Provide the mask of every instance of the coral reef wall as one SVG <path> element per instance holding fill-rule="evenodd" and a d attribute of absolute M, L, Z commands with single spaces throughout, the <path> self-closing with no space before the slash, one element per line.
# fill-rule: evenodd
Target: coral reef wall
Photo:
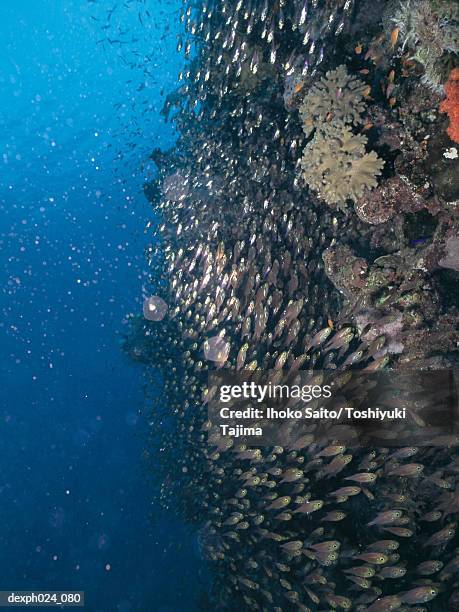
<path fill-rule="evenodd" d="M 187 33 L 186 53 L 192 46 L 179 89 L 165 104 L 178 130 L 177 147 L 161 155 L 155 151 L 159 179 L 147 188 L 160 223 L 155 226 L 148 263 L 151 270 L 151 297 L 145 307 L 146 317 L 133 318 L 125 348 L 134 358 L 141 360 L 157 385 L 160 375 L 165 391 L 152 399 L 152 434 L 149 452 L 163 478 L 159 499 L 199 528 L 201 553 L 207 557 L 215 579 L 207 610 L 459 609 L 457 517 L 459 509 L 459 438 L 452 427 L 448 436 L 434 436 L 427 447 L 367 448 L 325 443 L 311 431 L 295 447 L 246 448 L 236 438 L 222 438 L 207 420 L 208 373 L 274 370 L 282 374 L 324 370 L 334 380 L 352 371 L 455 369 L 459 337 L 457 323 L 459 154 L 448 134 L 448 117 L 439 110 L 445 94 L 438 82 L 434 94 L 424 79 L 428 66 L 420 60 L 426 44 L 433 45 L 436 60 L 455 61 L 448 23 L 456 24 L 452 3 L 440 2 L 434 15 L 424 2 L 385 3 L 347 0 L 232 1 L 185 4 L 181 16 Z M 432 18 L 438 30 L 420 31 L 420 19 Z M 441 108 L 450 114 L 450 101 Z"/>

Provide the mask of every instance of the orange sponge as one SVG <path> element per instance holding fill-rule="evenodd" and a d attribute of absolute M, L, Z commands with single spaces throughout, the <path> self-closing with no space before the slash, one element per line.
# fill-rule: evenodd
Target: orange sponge
<path fill-rule="evenodd" d="M 447 98 L 442 103 L 439 110 L 448 114 L 450 120 L 450 124 L 447 133 L 454 142 L 459 143 L 459 68 L 456 68 L 451 71 L 448 81 L 444 87 Z"/>

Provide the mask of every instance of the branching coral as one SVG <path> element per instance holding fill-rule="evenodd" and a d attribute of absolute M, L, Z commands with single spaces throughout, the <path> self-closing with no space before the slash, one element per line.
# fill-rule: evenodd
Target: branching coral
<path fill-rule="evenodd" d="M 357 78 L 349 75 L 344 65 L 340 65 L 337 69 L 330 71 L 315 84 L 305 98 L 299 110 L 303 123 L 303 128 L 306 134 L 310 135 L 314 128 L 321 127 L 326 120 L 332 120 L 335 125 L 339 123 L 356 125 L 361 123 L 361 115 L 365 108 L 364 98 L 366 86 L 364 82 Z"/>
<path fill-rule="evenodd" d="M 302 174 L 305 181 L 329 205 L 343 207 L 347 199 L 359 199 L 366 190 L 376 186 L 378 177 L 384 165 L 375 152 L 366 153 L 367 138 L 363 135 L 354 135 L 350 126 L 359 126 L 362 122 L 362 115 L 365 109 L 365 94 L 368 86 L 361 80 L 348 74 L 346 67 L 342 65 L 334 70 L 328 72 L 311 90 L 306 96 L 300 109 L 304 132 L 309 135 L 316 129 L 314 137 L 306 147 L 301 162 Z"/>
<path fill-rule="evenodd" d="M 452 70 L 445 88 L 446 98 L 442 103 L 439 110 L 448 114 L 450 120 L 450 124 L 447 133 L 454 142 L 459 143 L 459 68 Z"/>
<path fill-rule="evenodd" d="M 400 31 L 400 37 L 403 42 L 403 47 L 410 49 L 413 53 L 412 58 L 424 66 L 425 72 L 423 81 L 433 89 L 438 89 L 441 85 L 441 68 L 439 62 L 440 58 L 446 54 L 459 54 L 459 6 L 455 0 L 402 0 L 391 20 Z"/>
<path fill-rule="evenodd" d="M 384 163 L 375 152 L 366 153 L 365 146 L 368 139 L 362 135 L 354 135 L 348 126 L 329 126 L 325 128 L 318 129 L 313 139 L 306 148 L 301 163 L 302 172 L 305 180 L 311 188 L 317 191 L 318 195 L 329 204 L 343 207 L 347 199 L 359 199 L 368 188 L 376 187 L 377 177 L 381 172 Z"/>

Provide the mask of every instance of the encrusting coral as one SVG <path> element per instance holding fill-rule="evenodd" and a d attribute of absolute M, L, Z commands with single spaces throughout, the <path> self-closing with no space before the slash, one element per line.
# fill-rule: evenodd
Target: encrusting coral
<path fill-rule="evenodd" d="M 451 71 L 447 84 L 445 86 L 446 99 L 441 103 L 440 110 L 448 114 L 450 120 L 450 124 L 447 133 L 454 142 L 459 143 L 459 67 Z"/>

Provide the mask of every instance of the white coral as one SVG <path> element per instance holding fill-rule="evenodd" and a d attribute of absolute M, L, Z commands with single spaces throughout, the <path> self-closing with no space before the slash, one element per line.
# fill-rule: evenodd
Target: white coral
<path fill-rule="evenodd" d="M 373 188 L 377 183 L 377 176 L 381 173 L 384 163 L 375 152 L 366 153 L 367 138 L 362 135 L 354 135 L 348 126 L 328 126 L 324 129 L 319 129 L 310 143 L 306 146 L 301 163 L 303 177 L 305 181 L 318 195 L 322 199 L 330 205 L 342 207 L 348 199 L 356 200 L 361 197 L 366 189 Z"/>
<path fill-rule="evenodd" d="M 312 88 L 305 97 L 299 110 L 303 123 L 303 128 L 306 134 L 310 135 L 314 128 L 319 127 L 327 120 L 332 120 L 334 124 L 349 124 L 357 125 L 361 123 L 361 115 L 365 108 L 364 98 L 366 86 L 364 82 L 348 73 L 345 65 L 340 65 L 334 70 L 329 71 Z"/>

